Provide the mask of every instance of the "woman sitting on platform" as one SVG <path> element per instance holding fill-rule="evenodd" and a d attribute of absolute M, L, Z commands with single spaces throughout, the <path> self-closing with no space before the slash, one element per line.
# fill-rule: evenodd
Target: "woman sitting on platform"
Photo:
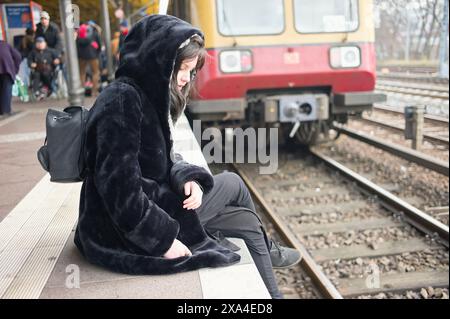
<path fill-rule="evenodd" d="M 224 173 L 213 177 L 205 169 L 184 162 L 179 155 L 172 153 L 174 125 L 184 110 L 195 75 L 203 66 L 206 54 L 202 32 L 176 17 L 155 15 L 142 19 L 130 32 L 120 53 L 121 58 L 115 81 L 102 92 L 93 107 L 87 127 L 87 151 L 88 175 L 82 187 L 79 222 L 74 241 L 88 260 L 116 271 L 133 274 L 161 274 L 192 270 L 204 267 L 216 267 L 230 265 L 239 262 L 239 255 L 233 252 L 236 247 L 224 239 L 223 236 L 243 238 L 268 289 L 273 298 L 282 298 L 271 266 L 290 267 L 301 259 L 297 251 L 274 244 L 267 236 L 248 191 L 242 180 L 236 174 Z"/>

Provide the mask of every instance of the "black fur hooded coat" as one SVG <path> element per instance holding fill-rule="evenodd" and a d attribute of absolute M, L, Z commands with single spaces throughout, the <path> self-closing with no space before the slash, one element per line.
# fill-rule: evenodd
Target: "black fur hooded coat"
<path fill-rule="evenodd" d="M 183 187 L 186 182 L 197 181 L 207 193 L 213 187 L 213 178 L 205 169 L 180 161 L 173 163 L 170 154 L 173 146 L 169 123 L 169 84 L 178 48 L 194 34 L 204 35 L 189 24 L 174 17 L 156 15 L 145 18 L 135 25 L 127 37 L 121 52 L 121 60 L 115 81 L 102 92 L 91 110 L 87 128 L 86 150 L 88 173 L 81 190 L 79 219 L 75 237 L 75 244 L 88 261 L 117 272 L 139 275 L 167 274 L 194 270 L 205 267 L 216 267 L 230 265 L 238 262 L 240 257 L 207 236 L 196 214 L 183 208 Z M 192 251 L 192 256 L 169 260 L 162 257 L 171 246 L 176 237 Z"/>

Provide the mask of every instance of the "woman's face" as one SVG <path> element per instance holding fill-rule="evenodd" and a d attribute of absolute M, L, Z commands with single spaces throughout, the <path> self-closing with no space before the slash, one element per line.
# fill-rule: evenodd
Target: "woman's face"
<path fill-rule="evenodd" d="M 177 78 L 178 90 L 181 91 L 187 83 L 188 84 L 191 80 L 191 76 L 197 65 L 198 61 L 198 57 L 195 58 L 190 60 L 184 60 L 181 65 L 177 75 Z"/>

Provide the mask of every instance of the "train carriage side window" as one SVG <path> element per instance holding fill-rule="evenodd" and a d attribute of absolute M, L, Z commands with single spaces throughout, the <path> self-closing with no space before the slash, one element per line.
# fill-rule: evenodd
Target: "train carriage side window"
<path fill-rule="evenodd" d="M 225 36 L 263 35 L 268 35 L 281 34 L 284 30 L 285 26 L 284 7 L 284 0 L 216 0 L 217 14 L 219 32 Z"/>
<path fill-rule="evenodd" d="M 295 25 L 298 32 L 303 33 L 328 33 L 349 32 L 353 32 L 357 30 L 359 26 L 358 0 L 294 0 Z"/>

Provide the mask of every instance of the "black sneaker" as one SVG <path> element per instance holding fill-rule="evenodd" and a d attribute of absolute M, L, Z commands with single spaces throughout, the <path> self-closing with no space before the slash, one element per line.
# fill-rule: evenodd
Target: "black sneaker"
<path fill-rule="evenodd" d="M 270 251 L 270 255 L 272 263 L 273 268 L 277 268 L 279 269 L 292 267 L 300 262 L 302 258 L 301 254 L 295 249 L 287 247 L 282 246 L 274 241 L 271 241 L 272 245 Z"/>

